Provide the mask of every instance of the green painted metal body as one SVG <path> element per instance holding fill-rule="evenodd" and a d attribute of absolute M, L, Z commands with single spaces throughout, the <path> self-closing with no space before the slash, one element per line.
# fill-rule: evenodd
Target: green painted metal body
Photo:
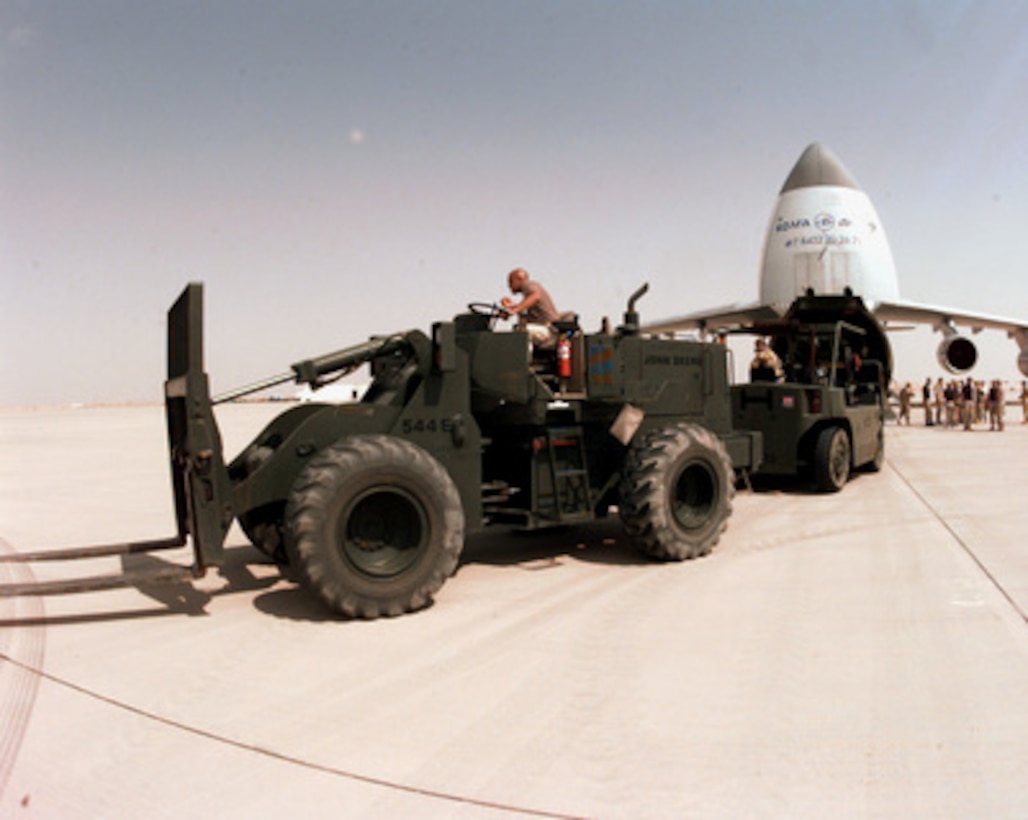
<path fill-rule="evenodd" d="M 529 337 L 523 332 L 493 332 L 481 316 L 465 315 L 433 327 L 431 339 L 415 330 L 405 335 L 409 343 L 391 354 L 370 360 L 375 379 L 360 402 L 345 404 L 302 404 L 279 415 L 229 466 L 234 511 L 245 524 L 279 519 L 296 477 L 310 456 L 346 436 L 381 433 L 407 438 L 433 455 L 447 470 L 459 490 L 469 533 L 495 522 L 535 527 L 588 519 L 607 512 L 626 448 L 609 431 L 626 404 L 641 411 L 640 433 L 671 421 L 692 421 L 713 430 L 726 441 L 738 467 L 752 468 L 760 453 L 759 437 L 732 431 L 725 348 L 705 343 L 646 339 L 634 334 L 575 334 L 573 375 L 561 385 L 530 367 Z"/>
<path fill-rule="evenodd" d="M 530 528 L 604 516 L 613 502 L 630 438 L 671 422 L 690 421 L 712 430 L 723 440 L 737 469 L 755 469 L 762 459 L 761 435 L 733 429 L 726 350 L 720 344 L 643 338 L 631 322 L 614 333 L 567 332 L 572 346 L 571 376 L 556 378 L 554 360 L 533 361 L 525 332 L 496 332 L 488 316 L 470 313 L 434 325 L 429 335 L 416 330 L 368 342 L 291 367 L 297 381 L 315 382 L 328 373 L 368 363 L 374 380 L 360 401 L 346 404 L 303 403 L 284 411 L 226 466 L 223 461 L 202 365 L 202 290 L 190 284 L 169 316 L 169 396 L 168 413 L 174 477 L 181 527 L 193 535 L 200 564 L 220 563 L 221 542 L 233 515 L 249 534 L 281 531 L 283 512 L 297 477 L 310 458 L 344 437 L 366 434 L 386 434 L 407 439 L 427 451 L 444 466 L 459 491 L 468 533 L 500 522 Z M 190 441 L 205 437 L 202 477 L 178 456 Z"/>

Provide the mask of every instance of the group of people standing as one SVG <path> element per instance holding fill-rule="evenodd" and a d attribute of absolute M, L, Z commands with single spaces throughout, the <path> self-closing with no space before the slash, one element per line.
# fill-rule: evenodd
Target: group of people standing
<path fill-rule="evenodd" d="M 946 382 L 941 376 L 934 384 L 928 377 L 920 390 L 926 426 L 942 426 L 948 428 L 962 427 L 966 430 L 971 430 L 975 424 L 983 424 L 987 419 L 990 430 L 1003 431 L 1006 402 L 1006 391 L 1002 380 L 994 379 L 987 387 L 984 381 L 968 378 L 964 381 L 952 380 Z M 910 425 L 910 416 L 915 394 L 912 384 L 908 382 L 900 389 L 898 423 Z M 1024 423 L 1028 423 L 1028 381 L 1022 381 L 1020 398 L 1024 416 Z"/>

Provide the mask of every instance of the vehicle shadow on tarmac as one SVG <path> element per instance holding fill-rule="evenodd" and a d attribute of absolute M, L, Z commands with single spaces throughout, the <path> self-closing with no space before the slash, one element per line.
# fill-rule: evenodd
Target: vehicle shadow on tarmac
<path fill-rule="evenodd" d="M 153 606 L 126 606 L 122 598 L 108 609 L 97 611 L 94 598 L 86 610 L 0 619 L 0 628 L 89 623 L 169 616 L 207 617 L 212 600 L 253 593 L 252 607 L 265 615 L 291 620 L 318 622 L 350 620 L 334 614 L 297 582 L 283 577 L 272 561 L 246 542 L 226 547 L 224 565 L 197 582 L 135 583 L 134 588 L 153 602 Z M 614 566 L 639 566 L 655 563 L 631 543 L 616 512 L 601 520 L 534 530 L 495 529 L 468 536 L 456 570 L 474 564 L 532 571 L 547 569 L 567 560 Z M 123 556 L 122 571 L 130 574 L 173 567 L 173 563 L 149 554 Z M 810 487 L 802 482 L 762 479 L 754 485 L 754 492 L 811 493 Z"/>
<path fill-rule="evenodd" d="M 125 609 L 112 597 L 111 609 L 97 611 L 94 597 L 89 604 L 89 611 L 67 612 L 0 619 L 0 628 L 70 624 L 80 624 L 178 615 L 195 616 L 208 616 L 207 607 L 213 599 L 227 595 L 256 591 L 270 587 L 280 580 L 277 573 L 255 573 L 250 567 L 267 562 L 257 551 L 248 545 L 226 548 L 224 565 L 207 577 L 224 579 L 225 584 L 219 588 L 207 589 L 186 581 L 151 583 L 137 581 L 131 587 L 154 602 L 155 606 L 133 606 Z M 136 554 L 121 557 L 121 572 L 127 574 L 143 573 L 175 567 L 175 563 L 147 554 Z M 98 595 L 114 595 L 114 593 L 99 591 Z"/>
<path fill-rule="evenodd" d="M 532 531 L 506 530 L 477 533 L 467 539 L 456 572 L 468 565 L 491 565 L 531 571 L 545 569 L 569 558 L 576 560 L 614 565 L 630 565 L 651 563 L 650 559 L 636 551 L 628 540 L 616 515 L 605 520 L 573 526 L 564 526 Z M 361 619 L 349 619 L 332 613 L 299 584 L 287 582 L 263 592 L 254 599 L 254 606 L 264 614 L 284 619 L 317 622 L 334 621 L 347 622 Z"/>
<path fill-rule="evenodd" d="M 803 496 L 818 496 L 827 494 L 817 488 L 812 478 L 804 476 L 772 475 L 753 475 L 748 478 L 748 484 L 741 482 L 737 484 L 737 492 L 744 493 L 750 491 L 758 495 L 774 493 Z M 853 470 L 848 478 L 847 485 L 857 481 L 866 473 L 862 470 Z M 839 492 L 845 492 L 847 487 L 843 487 Z"/>
<path fill-rule="evenodd" d="M 508 530 L 477 533 L 468 538 L 461 556 L 460 565 L 477 564 L 496 566 L 517 566 L 527 569 L 537 569 L 542 564 L 565 556 L 587 562 L 620 566 L 649 564 L 653 562 L 630 543 L 616 514 L 600 520 L 574 525 L 566 525 L 536 530 Z"/>

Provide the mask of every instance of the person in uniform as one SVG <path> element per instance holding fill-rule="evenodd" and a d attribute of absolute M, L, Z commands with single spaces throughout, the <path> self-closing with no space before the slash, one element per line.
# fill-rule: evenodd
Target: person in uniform
<path fill-rule="evenodd" d="M 995 379 L 992 383 L 988 395 L 988 407 L 990 426 L 990 430 L 1004 431 L 1005 391 L 1001 380 Z"/>
<path fill-rule="evenodd" d="M 556 341 L 556 333 L 551 323 L 558 320 L 560 316 L 548 292 L 542 284 L 531 279 L 527 271 L 522 268 L 517 268 L 508 273 L 508 286 L 513 294 L 520 294 L 521 298 L 517 303 L 509 297 L 502 297 L 501 306 L 508 316 L 517 316 L 517 328 L 527 332 L 534 347 L 545 349 L 553 347 Z"/>
<path fill-rule="evenodd" d="M 781 359 L 768 345 L 764 338 L 758 338 L 755 343 L 755 352 L 750 369 L 752 382 L 783 382 L 784 374 Z"/>
<path fill-rule="evenodd" d="M 898 424 L 901 425 L 905 422 L 909 427 L 910 423 L 910 417 L 911 405 L 914 392 L 911 383 L 906 382 L 899 393 L 899 401 L 900 407 L 899 411 Z"/>
<path fill-rule="evenodd" d="M 961 388 L 962 408 L 962 417 L 964 430 L 970 431 L 973 425 L 977 398 L 976 393 L 976 385 L 973 379 L 968 377 Z"/>
<path fill-rule="evenodd" d="M 956 423 L 959 395 L 959 391 L 955 380 L 950 380 L 945 390 L 946 402 L 946 429 L 954 427 Z"/>
<path fill-rule="evenodd" d="M 930 376 L 926 379 L 922 388 L 922 394 L 925 422 L 925 426 L 933 426 L 932 406 L 932 389 Z"/>

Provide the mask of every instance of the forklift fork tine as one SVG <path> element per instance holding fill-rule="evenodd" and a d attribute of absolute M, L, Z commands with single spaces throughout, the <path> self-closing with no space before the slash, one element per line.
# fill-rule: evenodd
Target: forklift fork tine
<path fill-rule="evenodd" d="M 138 542 L 49 550 L 43 550 L 31 552 L 0 554 L 0 563 L 25 563 L 41 561 L 54 561 L 86 559 L 90 558 L 145 553 L 182 547 L 186 542 L 178 537 Z"/>

